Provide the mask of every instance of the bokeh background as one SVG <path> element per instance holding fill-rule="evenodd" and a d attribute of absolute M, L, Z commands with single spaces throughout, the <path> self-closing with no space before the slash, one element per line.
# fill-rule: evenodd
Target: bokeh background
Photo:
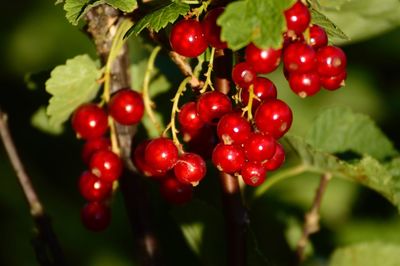
<path fill-rule="evenodd" d="M 134 265 L 134 248 L 121 197 L 118 193 L 112 205 L 113 219 L 110 228 L 103 233 L 97 234 L 86 231 L 80 223 L 79 214 L 83 201 L 77 192 L 77 180 L 83 168 L 80 158 L 81 142 L 77 141 L 68 124 L 62 135 L 49 135 L 31 125 L 32 114 L 49 100 L 43 85 L 52 68 L 79 54 L 88 53 L 94 57 L 96 51 L 83 31 L 67 22 L 62 6 L 54 6 L 51 0 L 4 1 L 0 18 L 0 41 L 1 65 L 0 105 L 8 113 L 11 130 L 21 157 L 40 197 L 53 221 L 54 228 L 65 251 L 69 265 L 105 266 L 110 265 L 117 266 Z M 288 101 L 293 108 L 295 117 L 292 133 L 302 135 L 317 113 L 330 106 L 346 106 L 371 116 L 394 143 L 400 149 L 400 27 L 400 9 L 397 1 L 351 1 L 340 13 L 334 10 L 327 12 L 352 39 L 343 46 L 349 61 L 347 87 L 335 92 L 322 92 L 313 98 L 302 100 L 290 92 L 280 72 L 270 76 L 277 84 L 280 97 Z M 314 253 L 313 265 L 323 265 L 335 247 L 366 241 L 382 241 L 400 245 L 400 221 L 396 209 L 376 193 L 349 182 L 334 179 L 329 186 L 322 208 L 322 231 L 312 237 L 314 246 L 308 251 Z M 253 252 L 251 265 L 287 265 L 287 255 L 298 237 L 304 211 L 309 207 L 319 178 L 312 175 L 303 175 L 278 184 L 265 196 L 251 204 L 250 215 L 252 222 L 249 242 L 253 245 L 256 240 L 261 255 Z M 33 224 L 23 196 L 2 145 L 0 147 L 0 265 L 19 266 L 37 265 L 30 241 L 33 234 Z M 205 238 L 201 245 L 202 261 L 187 245 L 179 225 L 201 223 L 200 216 L 193 217 L 188 206 L 179 208 L 171 207 L 159 199 L 156 185 L 149 183 L 155 226 L 163 247 L 163 253 L 168 265 L 223 265 L 224 245 L 211 252 L 204 251 L 208 245 L 216 246 L 210 234 L 219 235 L 223 233 L 219 214 L 205 215 L 216 223 L 201 232 Z M 201 208 L 204 201 L 216 210 L 220 208 L 218 182 L 211 176 L 198 188 L 194 205 Z M 171 95 L 167 92 L 158 98 L 166 99 Z M 180 78 L 171 78 L 172 86 Z M 328 6 L 330 1 L 319 1 Z"/>

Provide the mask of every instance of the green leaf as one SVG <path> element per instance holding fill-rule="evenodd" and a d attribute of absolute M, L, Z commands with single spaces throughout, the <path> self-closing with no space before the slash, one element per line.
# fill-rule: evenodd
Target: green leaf
<path fill-rule="evenodd" d="M 56 0 L 55 5 L 61 4 L 64 3 L 64 0 Z"/>
<path fill-rule="evenodd" d="M 337 38 L 345 40 L 349 40 L 349 37 L 335 24 L 327 17 L 325 15 L 313 8 L 310 9 L 311 12 L 312 18 L 311 24 L 316 24 L 324 28 L 326 32 L 330 38 Z"/>
<path fill-rule="evenodd" d="M 374 266 L 378 265 L 391 266 L 395 266 L 399 265 L 400 259 L 400 246 L 394 244 L 379 242 L 370 242 L 368 243 L 363 243 L 355 244 L 345 247 L 337 249 L 333 254 L 330 260 L 329 266 Z"/>
<path fill-rule="evenodd" d="M 157 32 L 168 25 L 168 23 L 172 23 L 176 21 L 180 15 L 186 15 L 190 9 L 190 5 L 178 2 L 171 2 L 166 5 L 161 6 L 154 10 L 150 13 L 146 15 L 141 19 L 133 26 L 128 31 L 125 35 L 125 38 L 129 37 L 132 34 L 138 35 L 143 29 L 148 28 Z"/>
<path fill-rule="evenodd" d="M 379 160 L 382 160 L 388 157 L 392 157 L 398 154 L 392 143 L 376 125 L 372 119 L 365 115 L 353 112 L 350 108 L 345 108 L 337 107 L 328 109 L 319 114 L 315 121 L 310 128 L 306 137 L 307 142 L 317 149 L 331 153 L 340 153 L 350 151 L 357 153 L 361 155 L 367 154 Z"/>
<path fill-rule="evenodd" d="M 96 62 L 91 59 L 88 55 L 79 55 L 71 59 L 67 60 L 66 64 L 58 66 L 51 72 L 51 76 L 46 83 L 46 91 L 52 95 L 47 108 L 47 113 L 50 117 L 49 124 L 55 128 L 65 122 L 77 107 L 83 103 L 91 101 L 96 95 L 100 87 L 97 81 L 100 77 L 101 73 Z"/>
<path fill-rule="evenodd" d="M 243 48 L 251 42 L 253 42 L 259 47 L 265 48 L 270 47 L 277 48 L 281 47 L 283 40 L 282 34 L 286 29 L 284 11 L 294 3 L 294 0 L 244 0 L 235 2 L 229 4 L 223 14 L 219 17 L 217 22 L 221 27 L 221 39 L 227 42 L 230 49 L 237 50 Z"/>
<path fill-rule="evenodd" d="M 104 2 L 114 7 L 115 8 L 120 10 L 124 12 L 132 12 L 137 6 L 137 0 L 105 0 Z"/>
<path fill-rule="evenodd" d="M 74 25 L 77 25 L 80 19 L 87 11 L 93 7 L 94 7 L 103 3 L 103 1 L 95 0 L 65 0 L 64 9 L 66 12 L 66 17 L 69 22 Z"/>
<path fill-rule="evenodd" d="M 46 107 L 42 106 L 32 115 L 31 120 L 31 124 L 36 128 L 46 133 L 53 135 L 60 135 L 64 130 L 64 126 L 63 128 L 62 124 L 58 124 L 54 125 L 50 123 L 50 121 L 49 117 L 46 113 Z"/>

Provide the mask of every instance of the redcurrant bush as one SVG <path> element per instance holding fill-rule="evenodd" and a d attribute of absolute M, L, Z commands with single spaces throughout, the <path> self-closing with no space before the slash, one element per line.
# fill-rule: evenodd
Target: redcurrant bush
<path fill-rule="evenodd" d="M 78 136 L 79 137 L 85 139 L 97 138 L 103 136 L 106 132 L 108 128 L 108 122 L 107 115 L 103 109 L 94 104 L 84 104 L 79 107 L 74 113 L 72 120 L 72 126 Z"/>
<path fill-rule="evenodd" d="M 142 97 L 139 93 L 128 88 L 129 89 L 123 89 L 114 94 L 111 99 L 108 106 L 110 115 L 119 123 L 123 125 L 130 125 L 137 124 L 141 119 L 143 115 L 144 111 L 144 105 Z"/>

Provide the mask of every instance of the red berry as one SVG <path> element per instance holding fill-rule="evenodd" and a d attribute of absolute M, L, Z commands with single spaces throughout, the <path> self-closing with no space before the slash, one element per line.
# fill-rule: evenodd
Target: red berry
<path fill-rule="evenodd" d="M 149 165 L 146 163 L 145 158 L 145 150 L 147 146 L 150 142 L 150 140 L 146 140 L 144 141 L 143 141 L 135 148 L 133 153 L 132 160 L 134 164 L 141 173 L 145 176 L 152 177 L 158 180 L 159 179 L 163 179 L 166 174 L 166 171 L 158 171 L 154 169 Z"/>
<path fill-rule="evenodd" d="M 249 87 L 254 81 L 256 77 L 256 73 L 253 68 L 249 63 L 245 62 L 242 62 L 237 64 L 233 67 L 232 74 L 232 78 L 235 84 L 240 87 L 245 89 Z"/>
<path fill-rule="evenodd" d="M 108 128 L 108 122 L 107 115 L 103 109 L 94 104 L 84 104 L 77 108 L 77 109 L 74 113 L 72 119 L 72 126 L 78 136 L 84 139 L 98 138 L 105 134 Z"/>
<path fill-rule="evenodd" d="M 289 82 L 290 87 L 292 91 L 302 98 L 306 98 L 305 97 L 314 95 L 319 92 L 321 87 L 320 83 L 320 79 L 318 74 L 314 72 L 309 72 L 311 73 L 293 73 L 290 75 Z"/>
<path fill-rule="evenodd" d="M 171 31 L 170 38 L 170 43 L 173 50 L 179 54 L 183 56 L 190 57 L 197 57 L 205 51 L 207 47 L 207 42 L 203 30 L 201 23 L 193 19 L 189 19 L 185 20 L 182 20 L 176 23 L 173 27 Z"/>
<path fill-rule="evenodd" d="M 182 128 L 187 131 L 196 131 L 203 127 L 204 125 L 204 121 L 202 120 L 197 112 L 196 103 L 194 102 L 188 102 L 182 106 L 179 113 L 178 114 L 178 120 Z"/>
<path fill-rule="evenodd" d="M 202 158 L 207 159 L 211 158 L 212 152 L 214 148 L 218 141 L 218 137 L 216 136 L 215 127 L 215 126 L 206 125 L 195 133 L 185 133 L 189 139 L 188 142 L 188 151 L 198 154 L 202 157 Z"/>
<path fill-rule="evenodd" d="M 82 159 L 85 164 L 89 164 L 91 156 L 96 152 L 100 150 L 110 150 L 111 148 L 111 143 L 109 139 L 104 137 L 100 137 L 98 138 L 90 139 L 86 141 L 82 149 L 81 155 Z"/>
<path fill-rule="evenodd" d="M 150 142 L 147 146 L 145 150 L 145 162 L 156 171 L 161 171 L 165 172 L 173 168 L 176 163 L 178 159 L 178 150 L 173 141 L 167 138 L 160 137 L 152 140 Z"/>
<path fill-rule="evenodd" d="M 220 40 L 221 27 L 217 24 L 217 20 L 219 16 L 223 13 L 224 9 L 223 7 L 219 7 L 211 10 L 207 13 L 202 21 L 203 30 L 204 30 L 205 37 L 209 45 L 218 49 L 223 49 L 227 48 L 227 43 Z"/>
<path fill-rule="evenodd" d="M 109 225 L 110 224 L 111 216 L 111 212 L 108 206 L 107 207 L 104 203 L 98 202 L 90 202 L 85 205 L 81 211 L 81 219 L 84 226 L 89 230 L 97 232 L 105 230 Z"/>
<path fill-rule="evenodd" d="M 272 158 L 262 163 L 262 166 L 268 171 L 272 171 L 278 169 L 284 163 L 285 159 L 285 153 L 283 147 L 278 143 L 276 143 L 276 149 L 275 153 Z"/>
<path fill-rule="evenodd" d="M 245 50 L 245 54 L 246 62 L 250 64 L 253 68 L 255 72 L 264 74 L 269 73 L 275 70 L 279 66 L 281 55 L 281 49 L 272 49 L 274 48 L 261 49 L 257 47 L 252 43 L 247 46 Z"/>
<path fill-rule="evenodd" d="M 308 9 L 305 5 L 300 2 L 302 1 L 297 1 L 292 7 L 288 9 L 284 12 L 288 31 L 292 31 L 296 33 L 296 34 L 300 34 L 304 32 L 307 28 L 310 22 L 311 17 Z"/>
<path fill-rule="evenodd" d="M 245 158 L 244 153 L 240 147 L 236 145 L 227 145 L 220 142 L 214 149 L 212 156 L 212 161 L 217 168 L 221 171 L 232 174 L 239 171 L 245 162 Z"/>
<path fill-rule="evenodd" d="M 242 117 L 240 113 L 228 113 L 223 116 L 220 120 L 217 126 L 217 134 L 219 138 L 223 143 L 227 144 L 231 144 L 233 143 L 237 144 L 241 144 L 245 142 L 248 138 L 252 130 L 250 123 L 243 117 Z"/>
<path fill-rule="evenodd" d="M 188 184 L 184 184 L 180 182 L 176 179 L 171 177 L 162 181 L 160 189 L 161 194 L 169 203 L 176 204 L 180 205 L 188 202 L 192 199 L 193 195 L 193 188 L 192 186 Z"/>
<path fill-rule="evenodd" d="M 90 168 L 91 172 L 99 178 L 108 182 L 112 182 L 118 179 L 122 173 L 122 164 L 121 160 L 118 155 L 117 155 L 111 151 L 107 150 L 101 150 L 93 154 L 90 161 Z"/>
<path fill-rule="evenodd" d="M 204 177 L 206 173 L 206 164 L 204 160 L 198 155 L 194 153 L 186 153 L 181 155 L 174 167 L 174 173 L 178 181 L 182 183 L 187 184 L 197 185 Z"/>
<path fill-rule="evenodd" d="M 242 177 L 244 182 L 248 185 L 253 186 L 258 186 L 262 184 L 265 181 L 266 177 L 266 171 L 264 167 L 258 162 L 253 162 L 249 161 L 251 162 L 246 162 L 243 166 L 240 173 Z"/>
<path fill-rule="evenodd" d="M 205 122 L 210 124 L 214 124 L 225 114 L 232 110 L 232 105 L 229 97 L 224 94 L 220 92 L 215 91 L 211 91 L 205 93 L 201 95 L 197 102 L 197 111 L 201 119 Z"/>
<path fill-rule="evenodd" d="M 340 48 L 333 46 L 327 46 L 318 50 L 317 55 L 317 69 L 318 73 L 322 76 L 334 76 L 338 75 L 342 72 L 345 71 L 347 62 L 345 53 Z"/>
<path fill-rule="evenodd" d="M 312 25 L 309 29 L 309 44 L 316 50 L 322 47 L 323 47 L 327 46 L 328 42 L 328 37 L 324 29 L 321 27 L 317 25 Z"/>
<path fill-rule="evenodd" d="M 273 137 L 269 135 L 265 135 L 261 133 L 252 133 L 249 138 L 244 145 L 244 150 L 246 157 L 249 161 L 262 162 L 268 159 L 271 159 L 275 152 L 276 146 L 276 142 Z"/>
<path fill-rule="evenodd" d="M 299 73 L 303 73 L 312 71 L 316 66 L 316 54 L 313 48 L 305 43 L 293 43 L 287 46 L 288 47 L 284 50 L 283 57 L 284 66 L 289 72 L 294 73 L 294 72 Z"/>
<path fill-rule="evenodd" d="M 79 182 L 79 190 L 81 194 L 86 200 L 91 201 L 100 201 L 105 199 L 109 196 L 110 196 L 112 189 L 112 183 L 109 182 L 99 178 L 93 174 L 89 172 L 85 171 L 80 177 Z"/>
<path fill-rule="evenodd" d="M 259 130 L 274 137 L 276 139 L 282 137 L 289 129 L 292 123 L 292 112 L 289 106 L 284 102 L 278 99 L 270 99 L 261 104 L 256 111 L 254 120 L 256 125 Z"/>
<path fill-rule="evenodd" d="M 272 99 L 276 99 L 277 95 L 277 91 L 276 87 L 272 81 L 267 78 L 261 77 L 257 77 L 254 82 L 253 85 L 253 91 L 254 95 L 259 99 L 254 98 L 253 101 L 252 105 L 253 111 L 255 111 L 262 101 L 272 98 Z M 249 95 L 249 91 L 244 89 L 241 92 L 241 100 L 244 105 L 248 105 Z"/>
<path fill-rule="evenodd" d="M 344 82 L 347 77 L 347 73 L 345 70 L 338 75 L 334 76 L 324 76 L 320 77 L 320 82 L 323 87 L 328 90 L 335 90 L 343 86 L 344 86 Z"/>
<path fill-rule="evenodd" d="M 130 125 L 137 124 L 141 119 L 143 115 L 144 111 L 144 105 L 142 97 L 139 93 L 130 89 L 122 89 L 116 93 L 112 96 L 108 106 L 109 106 L 109 112 L 112 117 L 119 123 L 123 125 Z"/>

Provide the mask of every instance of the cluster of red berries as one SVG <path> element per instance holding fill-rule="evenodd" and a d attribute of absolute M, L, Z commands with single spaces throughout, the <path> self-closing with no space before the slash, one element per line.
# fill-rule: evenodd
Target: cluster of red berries
<path fill-rule="evenodd" d="M 141 120 L 144 110 L 143 100 L 140 94 L 130 89 L 123 89 L 114 94 L 109 101 L 107 111 L 95 104 L 91 103 L 86 103 L 77 108 L 74 113 L 72 119 L 72 126 L 78 138 L 84 139 L 85 141 L 82 151 L 82 159 L 89 169 L 80 176 L 78 185 L 80 193 L 88 202 L 81 211 L 81 219 L 86 228 L 93 231 L 100 231 L 106 228 L 110 224 L 111 214 L 108 201 L 112 193 L 114 181 L 118 180 L 122 172 L 122 162 L 119 156 L 112 151 L 110 140 L 106 135 L 109 128 L 109 119 L 108 114 L 117 122 L 124 125 L 132 125 L 137 123 Z"/>

